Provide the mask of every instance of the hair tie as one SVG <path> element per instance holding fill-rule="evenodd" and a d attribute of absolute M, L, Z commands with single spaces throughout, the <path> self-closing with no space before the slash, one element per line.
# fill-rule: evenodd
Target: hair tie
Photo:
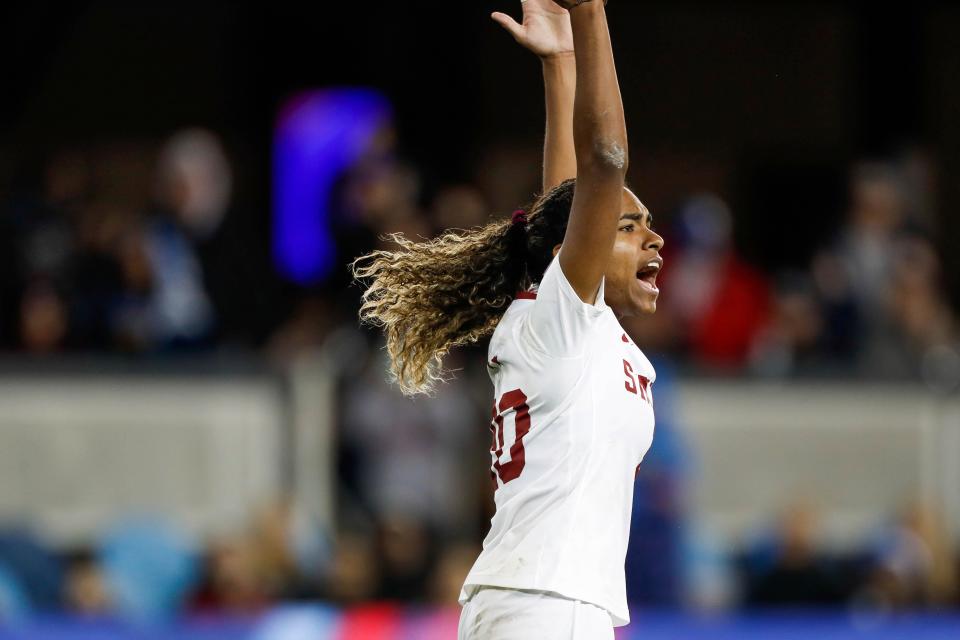
<path fill-rule="evenodd" d="M 522 209 L 518 209 L 512 213 L 512 225 L 521 224 L 526 225 L 527 221 L 527 213 Z"/>

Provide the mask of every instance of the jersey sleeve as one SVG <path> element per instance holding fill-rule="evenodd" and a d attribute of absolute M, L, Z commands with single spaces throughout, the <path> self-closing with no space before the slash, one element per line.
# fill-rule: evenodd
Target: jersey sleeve
<path fill-rule="evenodd" d="M 582 355 L 587 346 L 589 334 L 599 325 L 602 315 L 608 308 L 604 301 L 604 282 L 600 284 L 596 300 L 593 304 L 583 302 L 564 274 L 556 256 L 547 269 L 539 286 L 531 309 L 519 326 L 521 342 L 548 356 L 565 357 L 576 357 Z"/>

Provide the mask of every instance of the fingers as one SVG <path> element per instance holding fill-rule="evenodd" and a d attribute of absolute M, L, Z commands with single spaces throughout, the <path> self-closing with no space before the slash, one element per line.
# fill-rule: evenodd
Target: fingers
<path fill-rule="evenodd" d="M 509 32 L 515 39 L 520 40 L 523 33 L 523 27 L 508 15 L 500 12 L 494 12 L 491 16 L 491 18 Z"/>

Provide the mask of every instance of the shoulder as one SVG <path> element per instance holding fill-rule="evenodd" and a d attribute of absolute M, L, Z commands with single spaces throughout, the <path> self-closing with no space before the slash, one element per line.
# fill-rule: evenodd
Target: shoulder
<path fill-rule="evenodd" d="M 599 319 L 609 308 L 605 303 L 604 297 L 605 281 L 601 279 L 596 299 L 593 303 L 583 302 L 567 278 L 560 263 L 559 253 L 549 265 L 539 285 L 537 299 L 541 307 L 557 307 L 560 313 L 575 313 L 593 319 Z"/>
<path fill-rule="evenodd" d="M 489 352 L 491 356 L 496 353 L 502 352 L 504 343 L 512 343 L 516 340 L 517 328 L 533 308 L 533 304 L 537 296 L 536 292 L 531 291 L 518 294 L 515 300 L 510 304 L 498 323 L 490 340 Z"/>

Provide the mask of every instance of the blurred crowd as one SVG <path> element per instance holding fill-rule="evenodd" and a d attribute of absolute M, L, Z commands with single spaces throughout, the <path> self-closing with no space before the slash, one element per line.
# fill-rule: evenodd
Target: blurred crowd
<path fill-rule="evenodd" d="M 665 235 L 668 239 L 660 309 L 654 318 L 637 323 L 637 330 L 647 337 L 650 348 L 672 354 L 705 372 L 746 373 L 764 377 L 803 376 L 837 376 L 928 381 L 932 386 L 954 388 L 960 383 L 957 316 L 945 289 L 943 263 L 934 244 L 935 228 L 933 168 L 924 153 L 916 152 L 894 160 L 861 162 L 850 168 L 848 204 L 839 230 L 828 244 L 813 247 L 806 269 L 787 268 L 767 273 L 744 261 L 733 242 L 734 217 L 728 205 L 715 195 L 695 195 L 681 205 Z M 808 220 L 782 220 L 799 234 L 813 236 L 826 221 L 824 211 L 811 211 Z"/>
<path fill-rule="evenodd" d="M 312 287 L 294 287 L 271 272 L 267 246 L 238 190 L 237 170 L 223 141 L 206 129 L 180 130 L 161 144 L 75 148 L 55 153 L 0 200 L 0 347 L 8 353 L 36 356 L 77 353 L 162 355 L 242 349 L 282 362 L 309 348 L 325 348 L 338 367 L 337 531 L 322 531 L 291 504 L 270 505 L 243 530 L 214 540 L 193 541 L 165 522 L 121 522 L 88 548 L 53 551 L 23 529 L 0 532 L 0 613 L 61 608 L 89 617 L 115 613 L 145 616 L 187 611 L 250 614 L 283 600 L 320 599 L 346 605 L 376 600 L 452 605 L 493 511 L 486 460 L 489 386 L 478 347 L 453 354 L 448 364 L 458 374 L 434 399 L 410 402 L 388 383 L 378 336 L 355 325 L 360 289 L 350 285 L 346 263 L 366 251 L 390 246 L 389 232 L 427 238 L 450 227 L 470 228 L 531 199 L 540 175 L 536 147 L 494 147 L 479 160 L 474 183 L 431 184 L 429 175 L 397 157 L 393 131 L 385 131 L 334 189 L 330 224 L 342 268 Z M 665 364 L 658 382 L 658 434 L 639 475 L 628 578 L 632 600 L 639 605 L 700 607 L 844 605 L 869 609 L 959 606 L 957 557 L 935 514 L 916 506 L 877 528 L 875 539 L 837 555 L 822 551 L 815 509 L 797 505 L 733 557 L 717 553 L 686 528 L 683 513 L 684 450 L 667 405 L 670 364 L 684 371 L 774 377 L 836 374 L 922 380 L 949 391 L 960 385 L 957 314 L 945 292 L 942 262 L 934 244 L 936 204 L 933 170 L 923 156 L 859 162 L 849 170 L 849 201 L 840 231 L 830 243 L 811 249 L 808 268 L 771 273 L 748 263 L 734 243 L 735 213 L 717 194 L 692 194 L 673 211 L 655 212 L 667 242 L 659 312 L 633 326 L 646 350 Z M 802 233 L 811 220 L 784 221 Z"/>
<path fill-rule="evenodd" d="M 336 271 L 310 288 L 292 287 L 273 272 L 265 236 L 270 222 L 253 214 L 236 187 L 236 171 L 221 140 L 209 130 L 181 130 L 158 146 L 132 144 L 70 149 L 51 154 L 39 169 L 20 178 L 0 203 L 0 346 L 8 352 L 34 354 L 83 351 L 122 353 L 181 353 L 204 349 L 265 349 L 281 357 L 322 341 L 337 326 L 352 323 L 360 290 L 351 286 L 346 265 L 359 254 L 389 244 L 384 235 L 396 232 L 426 238 L 450 227 L 470 228 L 530 200 L 537 187 L 538 161 L 536 148 L 495 146 L 479 160 L 474 183 L 434 184 L 429 175 L 397 157 L 393 130 L 384 130 L 334 190 L 328 224 L 336 242 Z M 957 313 L 946 294 L 942 260 L 934 243 L 938 220 L 935 164 L 922 150 L 892 158 L 859 162 L 850 168 L 848 196 L 837 233 L 823 246 L 810 246 L 807 268 L 762 269 L 750 264 L 734 241 L 736 215 L 717 194 L 694 193 L 655 215 L 667 242 L 659 313 L 635 325 L 647 349 L 700 372 L 780 377 L 794 375 L 847 375 L 926 380 L 936 386 L 955 387 L 960 381 Z M 813 237 L 837 203 L 828 203 L 808 219 L 782 221 Z"/>
<path fill-rule="evenodd" d="M 87 619 L 123 618 L 150 623 L 182 615 L 250 617 L 283 603 L 321 601 L 347 608 L 380 603 L 454 608 L 463 579 L 478 551 L 475 540 L 447 538 L 426 520 L 410 514 L 386 516 L 370 529 L 348 527 L 334 536 L 323 536 L 289 503 L 281 502 L 263 509 L 241 530 L 200 543 L 160 519 L 143 517 L 121 522 L 108 529 L 91 548 L 53 550 L 24 529 L 0 529 L 0 620 L 22 620 L 38 614 L 65 613 Z M 675 548 L 657 545 L 658 530 L 649 515 L 635 517 L 633 534 L 640 544 L 631 546 L 627 576 L 631 605 L 639 608 L 688 610 L 712 613 L 734 609 L 845 609 L 856 615 L 882 617 L 904 610 L 943 610 L 960 608 L 960 564 L 935 513 L 915 505 L 884 524 L 879 522 L 873 535 L 855 548 L 837 550 L 824 547 L 817 511 L 805 503 L 787 507 L 779 519 L 743 542 L 736 554 L 719 554 L 678 528 L 667 527 Z"/>
<path fill-rule="evenodd" d="M 253 345 L 256 338 L 253 309 L 260 303 L 257 285 L 265 280 L 251 259 L 256 251 L 239 230 L 244 218 L 236 208 L 233 171 L 221 141 L 208 130 L 182 130 L 160 146 L 131 142 L 65 149 L 52 154 L 36 171 L 21 170 L 0 207 L 0 344 L 5 351 L 17 354 L 42 355 L 71 352 L 116 353 L 145 353 L 186 352 L 218 345 Z M 236 282 L 243 282 L 249 287 L 243 296 Z"/>

